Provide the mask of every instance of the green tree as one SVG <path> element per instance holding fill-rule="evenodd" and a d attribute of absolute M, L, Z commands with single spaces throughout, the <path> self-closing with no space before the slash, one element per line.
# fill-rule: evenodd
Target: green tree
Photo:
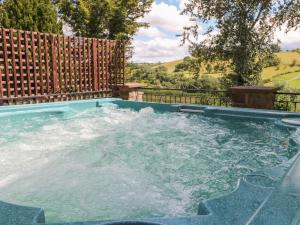
<path fill-rule="evenodd" d="M 73 31 L 78 35 L 92 37 L 116 39 L 127 40 L 131 40 L 132 36 L 137 32 L 140 27 L 146 26 L 146 24 L 138 21 L 150 10 L 153 0 L 76 0 L 78 1 L 70 0 L 59 0 L 58 3 L 59 12 L 63 21 L 71 27 Z"/>
<path fill-rule="evenodd" d="M 209 75 L 210 74 L 213 72 L 213 67 L 209 62 L 206 66 L 206 71 Z"/>
<path fill-rule="evenodd" d="M 278 7 L 275 14 L 276 15 L 274 20 L 273 22 L 277 23 L 277 26 L 282 26 L 280 25 L 286 24 L 287 31 L 294 28 L 299 28 L 300 26 L 300 1 L 298 0 L 280 0 L 276 1 L 276 3 L 278 6 Z"/>
<path fill-rule="evenodd" d="M 177 64 L 175 67 L 175 68 L 174 72 L 179 72 L 188 71 L 189 69 L 190 63 L 192 59 L 190 58 L 192 57 L 187 56 L 186 58 L 185 56 L 182 62 Z"/>
<path fill-rule="evenodd" d="M 280 45 L 281 43 L 282 42 L 278 40 L 278 43 L 275 43 L 271 45 L 271 49 L 273 53 L 277 53 L 281 51 Z"/>
<path fill-rule="evenodd" d="M 264 68 L 272 67 L 275 66 L 279 66 L 281 61 L 279 57 L 277 55 L 273 54 L 272 54 L 268 56 L 264 59 Z"/>
<path fill-rule="evenodd" d="M 0 27 L 19 29 L 33 31 L 47 32 L 54 33 L 62 33 L 62 23 L 58 20 L 58 16 L 55 7 L 50 0 L 5 0 L 2 2 L 0 2 Z"/>
<path fill-rule="evenodd" d="M 230 63 L 231 71 L 226 77 L 232 82 L 225 82 L 231 85 L 254 85 L 259 82 L 261 73 L 264 65 L 263 61 L 268 55 L 272 54 L 271 45 L 273 42 L 273 35 L 275 28 L 269 21 L 273 11 L 273 5 L 271 0 L 255 0 L 251 1 L 247 0 L 190 0 L 186 5 L 184 13 L 191 16 L 195 21 L 202 22 L 211 22 L 211 26 L 206 31 L 207 38 L 199 43 L 191 42 L 192 56 L 200 58 L 204 61 L 227 61 Z M 189 39 L 190 35 L 198 36 L 198 26 L 186 28 L 184 35 L 184 40 Z"/>

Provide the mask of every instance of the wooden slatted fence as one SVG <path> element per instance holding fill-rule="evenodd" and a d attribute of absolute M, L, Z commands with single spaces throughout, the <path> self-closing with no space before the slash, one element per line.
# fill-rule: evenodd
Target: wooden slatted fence
<path fill-rule="evenodd" d="M 65 36 L 58 34 L 52 34 L 0 28 L 0 100 L 4 101 L 9 100 L 40 99 L 48 100 L 56 97 L 79 96 L 80 98 L 87 95 L 90 97 L 102 97 L 109 96 L 114 86 L 124 84 L 125 76 L 125 43 L 120 41 L 107 40 L 91 38 Z"/>

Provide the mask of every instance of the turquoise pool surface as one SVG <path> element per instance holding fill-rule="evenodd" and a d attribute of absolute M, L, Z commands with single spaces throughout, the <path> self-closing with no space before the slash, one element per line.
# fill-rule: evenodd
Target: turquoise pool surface
<path fill-rule="evenodd" d="M 132 103 L 113 99 L 27 106 L 4 107 L 0 109 L 0 200 L 14 204 L 43 208 L 47 223 L 57 223 L 81 221 L 126 220 L 153 218 L 172 218 L 176 217 L 187 218 L 198 214 L 209 215 L 210 207 L 198 205 L 208 199 L 217 199 L 234 191 L 239 187 L 243 187 L 244 183 L 240 184 L 240 178 L 247 177 L 247 182 L 266 186 L 261 194 L 277 182 L 275 176 L 260 182 L 260 176 L 251 176 L 254 172 L 286 164 L 284 172 L 290 167 L 295 160 L 299 147 L 299 133 L 297 127 L 282 123 L 282 117 L 298 118 L 298 114 L 286 114 L 275 111 L 228 109 L 209 107 L 168 105 L 140 103 Z M 181 113 L 180 109 L 198 109 L 203 113 Z"/>

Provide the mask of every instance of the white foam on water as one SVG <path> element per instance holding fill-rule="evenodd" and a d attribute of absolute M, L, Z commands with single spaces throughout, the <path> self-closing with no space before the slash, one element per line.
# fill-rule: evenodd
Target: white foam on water
<path fill-rule="evenodd" d="M 269 123 L 258 123 L 243 121 L 225 120 L 178 113 L 156 113 L 149 107 L 136 111 L 109 106 L 73 111 L 66 116 L 42 114 L 22 117 L 1 118 L 0 143 L 0 199 L 8 202 L 45 208 L 47 222 L 58 222 L 92 220 L 121 219 L 162 216 L 182 216 L 196 213 L 198 203 L 204 199 L 221 195 L 233 189 L 239 177 L 259 168 L 275 165 L 290 157 L 291 148 L 287 141 L 291 134 L 287 131 L 281 130 Z"/>

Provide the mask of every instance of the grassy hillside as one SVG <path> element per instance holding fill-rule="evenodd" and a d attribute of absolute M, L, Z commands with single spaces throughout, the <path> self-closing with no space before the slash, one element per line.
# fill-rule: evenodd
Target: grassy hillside
<path fill-rule="evenodd" d="M 163 67 L 164 65 L 168 70 L 168 72 L 173 72 L 175 70 L 175 66 L 178 64 L 183 62 L 183 60 L 177 60 L 175 61 L 174 61 L 163 63 Z"/>
<path fill-rule="evenodd" d="M 265 68 L 262 73 L 262 79 L 267 86 L 272 86 L 277 85 L 275 86 L 283 85 L 287 88 L 294 89 L 300 89 L 300 52 L 281 52 L 275 54 L 281 59 L 280 65 L 273 67 Z M 168 69 L 168 72 L 173 72 L 176 65 L 182 62 L 182 60 L 178 60 L 174 61 L 168 62 L 160 64 L 164 66 Z M 222 76 L 219 74 L 214 73 L 209 75 L 216 77 Z"/>

